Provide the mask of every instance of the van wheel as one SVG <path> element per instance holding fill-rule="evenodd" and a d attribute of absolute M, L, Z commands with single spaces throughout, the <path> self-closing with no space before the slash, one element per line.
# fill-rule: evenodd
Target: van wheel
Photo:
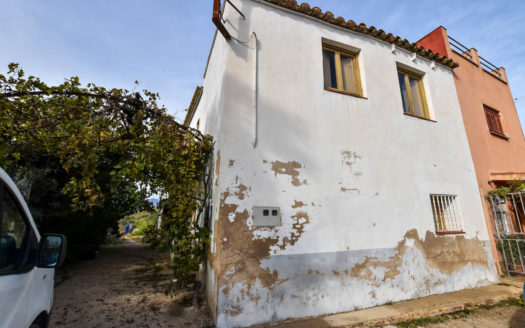
<path fill-rule="evenodd" d="M 48 326 L 49 316 L 44 312 L 38 316 L 30 326 L 29 328 L 47 328 Z"/>

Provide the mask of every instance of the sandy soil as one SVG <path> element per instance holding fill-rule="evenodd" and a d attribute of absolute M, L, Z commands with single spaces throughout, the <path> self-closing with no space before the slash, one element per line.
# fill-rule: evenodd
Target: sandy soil
<path fill-rule="evenodd" d="M 464 318 L 452 320 L 437 324 L 426 325 L 425 328 L 444 328 L 448 327 L 465 328 L 476 328 L 480 327 L 495 328 L 521 328 L 525 327 L 525 307 L 509 306 L 505 306 L 489 309 L 477 309 L 474 314 L 470 314 Z"/>
<path fill-rule="evenodd" d="M 208 309 L 205 304 L 198 307 L 191 307 L 192 291 L 178 293 L 173 299 L 165 295 L 166 287 L 170 280 L 169 259 L 167 254 L 155 252 L 146 245 L 124 238 L 119 244 L 103 247 L 98 258 L 92 261 L 82 261 L 58 270 L 56 276 L 55 296 L 50 327 L 90 327 L 186 327 L 193 328 L 212 327 Z"/>
<path fill-rule="evenodd" d="M 408 327 L 413 328 L 417 327 L 434 328 L 448 328 L 452 327 L 457 328 L 525 328 L 525 307 L 509 305 L 504 305 L 502 306 L 488 309 L 484 308 L 475 309 L 471 313 L 465 314 L 457 314 L 455 319 L 452 318 L 440 323 L 427 323 L 419 325 L 413 323 L 409 325 L 405 324 L 383 326 L 382 328 Z"/>

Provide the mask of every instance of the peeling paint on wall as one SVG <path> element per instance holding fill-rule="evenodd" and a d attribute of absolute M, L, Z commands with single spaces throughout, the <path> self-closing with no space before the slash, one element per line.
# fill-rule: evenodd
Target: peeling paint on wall
<path fill-rule="evenodd" d="M 218 186 L 219 177 L 220 169 L 220 151 L 217 151 L 216 159 L 215 164 L 215 186 Z"/>
<path fill-rule="evenodd" d="M 351 188 L 341 187 L 341 192 L 353 192 L 357 194 L 360 194 L 360 190 L 356 188 Z"/>
<path fill-rule="evenodd" d="M 264 236 L 255 235 L 257 229 L 250 226 L 249 210 L 241 208 L 239 204 L 249 196 L 248 191 L 252 188 L 240 183 L 241 178 L 235 177 L 235 184 L 229 187 L 221 194 L 218 218 L 215 224 L 214 234 L 215 252 L 210 254 L 210 261 L 217 280 L 218 290 L 227 296 L 234 286 L 242 285 L 242 295 L 251 301 L 257 303 L 260 296 L 253 290 L 253 285 L 271 290 L 289 279 L 279 279 L 279 274 L 277 270 L 272 270 L 261 267 L 261 260 L 268 258 L 272 252 L 271 248 L 284 249 L 290 245 L 294 245 L 300 238 L 304 231 L 304 226 L 310 222 L 308 214 L 301 210 L 291 217 L 293 221 L 290 233 L 281 239 L 276 233 L 279 227 L 269 229 L 271 233 Z M 234 317 L 243 312 L 243 306 L 236 303 L 224 310 L 229 316 Z M 297 207 L 306 205 L 302 202 L 294 201 Z"/>
<path fill-rule="evenodd" d="M 298 169 L 302 168 L 302 165 L 296 161 L 283 162 L 279 161 L 274 161 L 270 164 L 272 164 L 272 169 L 276 177 L 278 174 L 289 175 L 292 179 L 292 185 L 297 187 L 303 184 L 308 184 L 306 179 L 301 182 L 299 178 L 300 173 L 299 173 Z"/>
<path fill-rule="evenodd" d="M 304 232 L 304 228 L 306 224 L 310 223 L 310 218 L 306 212 L 301 211 L 292 216 L 294 222 L 292 226 L 293 231 L 288 238 L 288 236 L 284 237 L 281 245 L 280 246 L 281 249 L 285 249 L 289 245 L 293 246 L 299 239 Z"/>
<path fill-rule="evenodd" d="M 238 282 L 246 283 L 249 291 L 251 285 L 257 280 L 265 287 L 269 288 L 278 281 L 278 272 L 260 268 L 260 260 L 269 256 L 271 246 L 277 244 L 278 239 L 270 237 L 263 239 L 255 239 L 253 233 L 247 223 L 249 216 L 248 210 L 238 211 L 239 205 L 227 202 L 227 198 L 234 194 L 240 199 L 244 199 L 246 190 L 246 186 L 240 184 L 232 194 L 229 187 L 221 196 L 218 220 L 215 225 L 214 238 L 216 244 L 216 251 L 210 260 L 217 278 L 219 289 L 224 286 L 223 293 L 228 295 L 229 287 Z M 233 221 L 230 221 L 230 216 L 234 217 Z M 223 241 L 226 236 L 228 241 Z"/>
<path fill-rule="evenodd" d="M 238 188 L 238 191 L 234 192 L 234 195 L 237 196 L 238 199 L 243 200 L 244 200 L 246 191 L 249 190 L 247 189 L 249 188 L 242 184 L 239 184 L 237 188 Z"/>
<path fill-rule="evenodd" d="M 342 151 L 342 164 L 349 167 L 351 173 L 353 165 L 356 164 L 359 159 L 361 159 L 361 156 L 357 153 L 353 151 L 348 150 Z"/>
<path fill-rule="evenodd" d="M 385 269 L 382 281 L 383 282 L 389 279 L 393 279 L 400 274 L 400 268 L 403 262 L 403 257 L 407 249 L 407 245 L 412 244 L 422 252 L 427 267 L 437 269 L 444 274 L 450 274 L 469 264 L 478 265 L 488 268 L 488 255 L 485 250 L 484 243 L 476 238 L 471 239 L 467 239 L 463 236 L 437 236 L 433 233 L 429 231 L 426 232 L 425 239 L 420 239 L 416 229 L 412 229 L 405 234 L 404 239 L 400 241 L 395 249 L 397 253 L 386 261 L 381 261 L 374 257 L 366 256 L 364 261 L 353 266 L 351 272 L 352 277 L 370 280 L 374 285 L 379 286 L 380 282 L 375 279 L 372 269 L 379 268 Z"/>
<path fill-rule="evenodd" d="M 307 206 L 306 204 L 301 201 L 294 200 L 294 205 L 290 206 L 295 209 L 298 208 L 305 206 Z"/>

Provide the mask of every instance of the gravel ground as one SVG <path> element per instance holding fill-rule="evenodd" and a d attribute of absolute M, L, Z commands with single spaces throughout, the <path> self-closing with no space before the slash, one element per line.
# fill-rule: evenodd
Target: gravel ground
<path fill-rule="evenodd" d="M 50 327 L 80 327 L 186 327 L 193 328 L 212 327 L 208 307 L 204 304 L 198 307 L 191 307 L 192 291 L 180 292 L 173 298 L 165 295 L 166 287 L 170 280 L 169 259 L 168 254 L 155 252 L 146 245 L 129 239 L 123 239 L 116 245 L 103 247 L 97 260 L 77 262 L 57 271 L 56 277 L 55 296 Z"/>

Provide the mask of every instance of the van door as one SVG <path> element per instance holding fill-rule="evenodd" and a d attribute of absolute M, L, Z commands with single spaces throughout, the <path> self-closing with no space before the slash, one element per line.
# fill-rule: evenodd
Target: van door
<path fill-rule="evenodd" d="M 0 319 L 0 328 L 15 327 L 27 327 L 29 318 L 28 308 L 30 303 L 28 299 L 30 286 L 33 279 L 37 241 L 27 218 L 20 204 L 9 189 L 0 180 Z"/>

